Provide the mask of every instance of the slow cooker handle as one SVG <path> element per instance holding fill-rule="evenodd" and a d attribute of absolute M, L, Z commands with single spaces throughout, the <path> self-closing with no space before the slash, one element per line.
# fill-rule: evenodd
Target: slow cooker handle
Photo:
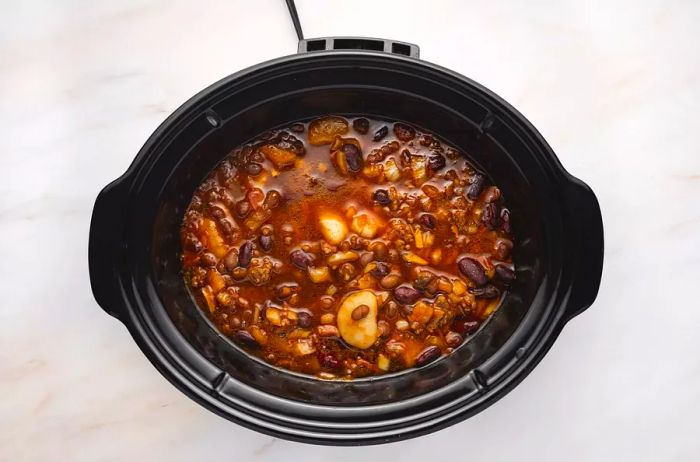
<path fill-rule="evenodd" d="M 393 40 L 363 37 L 319 37 L 321 38 L 303 39 L 299 40 L 298 49 L 298 53 L 322 51 L 361 50 L 370 51 L 376 51 L 383 52 L 415 58 L 419 58 L 420 51 L 418 45 L 410 43 Z"/>
<path fill-rule="evenodd" d="M 120 178 L 107 185 L 98 195 L 96 199 L 90 224 L 88 257 L 90 281 L 93 294 L 97 302 L 107 313 L 124 322 L 126 318 L 124 302 L 119 290 L 119 280 L 117 259 L 123 244 L 123 214 L 125 198 L 125 182 Z"/>
<path fill-rule="evenodd" d="M 603 265 L 604 245 L 603 227 L 601 211 L 596 197 L 592 190 L 583 182 L 571 176 L 571 182 L 567 191 L 568 210 L 572 210 L 572 219 L 574 223 L 572 234 L 576 252 L 575 257 L 574 278 L 566 315 L 566 322 L 584 311 L 592 304 L 597 295 L 601 279 Z"/>

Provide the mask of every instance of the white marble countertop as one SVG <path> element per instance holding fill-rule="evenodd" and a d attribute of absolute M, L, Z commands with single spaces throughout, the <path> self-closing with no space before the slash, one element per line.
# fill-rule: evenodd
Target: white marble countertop
<path fill-rule="evenodd" d="M 606 246 L 604 277 L 596 304 L 566 327 L 549 354 L 520 386 L 484 413 L 437 433 L 397 444 L 360 448 L 316 447 L 279 440 L 244 429 L 205 410 L 177 391 L 151 366 L 121 324 L 101 311 L 91 295 L 87 270 L 87 237 L 93 201 L 102 186 L 122 173 L 153 129 L 190 95 L 231 72 L 296 50 L 296 39 L 282 0 L 212 2 L 137 0 L 106 2 L 36 0 L 17 2 L 5 0 L 0 9 L 0 285 L 0 461 L 180 461 L 205 459 L 254 461 L 457 460 L 620 461 L 699 460 L 700 362 L 700 306 L 694 293 L 700 277 L 700 161 L 697 136 L 700 121 L 700 4 L 696 1 L 491 1 L 297 1 L 306 36 L 347 35 L 380 36 L 419 43 L 424 59 L 455 69 L 494 90 L 521 110 L 542 132 L 569 171 L 586 181 L 597 193 L 604 215 Z"/>

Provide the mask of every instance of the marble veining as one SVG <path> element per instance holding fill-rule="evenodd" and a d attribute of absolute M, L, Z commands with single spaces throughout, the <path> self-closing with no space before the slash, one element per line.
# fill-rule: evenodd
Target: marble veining
<path fill-rule="evenodd" d="M 700 275 L 700 160 L 696 137 L 700 121 L 700 3 L 693 1 L 553 1 L 351 1 L 297 0 L 306 36 L 351 35 L 380 36 L 419 43 L 423 58 L 461 72 L 505 97 L 536 125 L 571 173 L 585 180 L 597 192 L 605 222 L 606 258 L 602 287 L 595 305 L 568 325 L 540 366 L 513 392 L 477 417 L 428 436 L 396 444 L 361 448 L 316 447 L 274 439 L 234 425 L 201 408 L 170 385 L 146 360 L 121 324 L 103 313 L 92 298 L 87 273 L 87 237 L 92 206 L 98 190 L 125 170 L 144 141 L 164 118 L 195 92 L 238 69 L 297 50 L 295 36 L 283 2 L 277 0 L 212 2 L 147 0 L 104 2 L 34 0 L 3 3 L 0 19 L 0 281 L 3 296 L 0 312 L 0 461 L 179 461 L 204 459 L 257 461 L 460 460 L 618 461 L 697 460 L 700 448 L 696 422 L 700 404 L 699 308 L 693 292 Z"/>

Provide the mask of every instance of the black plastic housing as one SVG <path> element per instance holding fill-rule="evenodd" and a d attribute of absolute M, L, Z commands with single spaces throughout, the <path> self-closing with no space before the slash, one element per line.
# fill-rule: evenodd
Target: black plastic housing
<path fill-rule="evenodd" d="M 543 138 L 525 118 L 492 92 L 456 73 L 409 56 L 378 51 L 333 51 L 296 54 L 264 63 L 225 78 L 196 95 L 177 110 L 150 137 L 126 173 L 106 187 L 96 199 L 90 231 L 89 256 L 91 287 L 100 307 L 124 323 L 144 353 L 169 381 L 206 408 L 242 425 L 277 437 L 319 444 L 374 444 L 404 439 L 431 432 L 471 416 L 503 396 L 532 370 L 551 346 L 566 322 L 589 306 L 596 296 L 601 276 L 603 256 L 603 227 L 597 199 L 585 184 L 567 173 Z M 512 213 L 516 244 L 514 255 L 517 281 L 501 307 L 476 335 L 451 354 L 425 367 L 385 376 L 348 381 L 326 381 L 272 367 L 238 348 L 211 325 L 188 294 L 180 274 L 178 226 L 195 188 L 211 169 L 236 146 L 271 127 L 326 114 L 351 115 L 360 114 L 408 122 L 435 133 L 462 150 L 499 185 Z"/>

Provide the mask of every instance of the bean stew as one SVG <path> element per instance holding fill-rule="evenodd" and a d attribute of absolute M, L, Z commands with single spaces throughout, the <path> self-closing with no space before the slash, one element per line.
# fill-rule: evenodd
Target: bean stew
<path fill-rule="evenodd" d="M 497 186 L 468 162 L 464 155 L 432 135 L 402 122 L 326 116 L 262 134 L 253 141 L 232 151 L 198 187 L 185 213 L 181 229 L 182 261 L 185 280 L 200 306 L 219 330 L 247 351 L 276 366 L 326 379 L 347 379 L 382 374 L 425 365 L 456 349 L 496 310 L 515 275 L 510 255 L 513 246 L 510 215 Z"/>

